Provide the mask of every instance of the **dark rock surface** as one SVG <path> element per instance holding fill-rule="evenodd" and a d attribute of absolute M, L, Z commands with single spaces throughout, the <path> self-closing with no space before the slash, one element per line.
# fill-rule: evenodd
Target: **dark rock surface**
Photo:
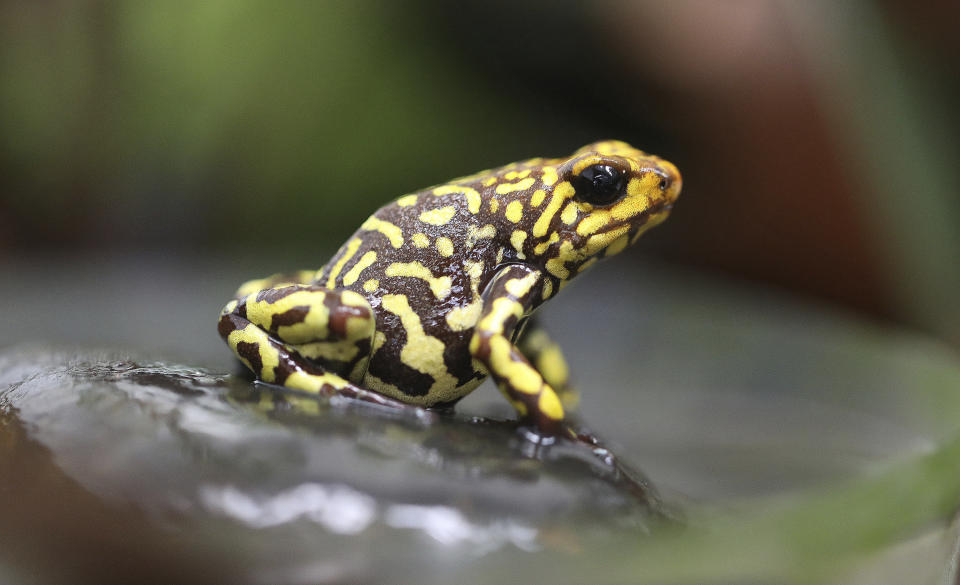
<path fill-rule="evenodd" d="M 311 582 L 373 580 L 455 570 L 465 564 L 491 562 L 503 548 L 528 551 L 584 549 L 583 534 L 646 531 L 658 523 L 660 509 L 655 501 L 639 501 L 624 480 L 581 445 L 563 444 L 537 448 L 522 439 L 513 424 L 449 415 L 410 416 L 346 400 L 319 400 L 184 366 L 146 362 L 127 356 L 29 347 L 0 353 L 0 435 L 3 446 L 5 503 L 4 540 L 40 554 L 43 578 L 57 581 L 65 575 L 97 582 L 121 576 L 128 583 L 161 576 L 190 581 L 205 573 L 227 575 L 237 582 Z M 80 569 L 59 565 L 63 556 L 50 536 L 59 535 L 63 547 L 84 560 Z M 63 498 L 76 498 L 68 513 L 50 513 Z M 106 519 L 76 520 L 100 512 Z"/>

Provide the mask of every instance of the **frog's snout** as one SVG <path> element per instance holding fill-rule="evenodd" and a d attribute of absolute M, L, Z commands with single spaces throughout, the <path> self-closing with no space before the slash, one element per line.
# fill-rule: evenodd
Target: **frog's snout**
<path fill-rule="evenodd" d="M 682 188 L 682 176 L 676 166 L 668 161 L 660 159 L 658 166 L 657 173 L 661 178 L 659 187 L 664 194 L 664 207 L 671 208 L 679 196 Z"/>

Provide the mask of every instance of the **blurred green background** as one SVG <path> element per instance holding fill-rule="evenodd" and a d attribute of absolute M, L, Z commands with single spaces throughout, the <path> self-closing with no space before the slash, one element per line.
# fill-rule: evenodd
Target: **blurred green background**
<path fill-rule="evenodd" d="M 241 267 L 245 253 L 271 256 L 269 271 L 317 267 L 371 211 L 393 196 L 487 167 L 534 155 L 559 156 L 598 138 L 620 138 L 674 161 L 684 173 L 684 195 L 671 221 L 639 246 L 643 255 L 773 285 L 960 342 L 960 202 L 958 196 L 958 6 L 952 2 L 791 2 L 787 1 L 605 2 L 410 1 L 406 2 L 83 2 L 0 2 L 0 257 L 53 270 L 80 255 L 159 253 L 175 262 L 209 255 Z"/>

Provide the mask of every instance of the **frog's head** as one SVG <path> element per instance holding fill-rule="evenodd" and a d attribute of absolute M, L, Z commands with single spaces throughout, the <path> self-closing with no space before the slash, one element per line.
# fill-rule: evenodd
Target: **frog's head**
<path fill-rule="evenodd" d="M 559 203 L 558 212 L 550 223 L 556 239 L 543 257 L 547 271 L 564 280 L 593 263 L 593 259 L 618 253 L 637 240 L 642 233 L 666 219 L 680 193 L 682 180 L 679 171 L 670 162 L 636 149 L 621 141 L 604 141 L 585 146 L 559 165 L 552 198 Z"/>

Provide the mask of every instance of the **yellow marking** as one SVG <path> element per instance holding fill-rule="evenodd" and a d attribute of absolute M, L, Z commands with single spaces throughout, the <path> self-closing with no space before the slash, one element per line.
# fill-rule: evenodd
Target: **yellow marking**
<path fill-rule="evenodd" d="M 413 194 L 401 197 L 396 201 L 398 206 L 403 207 L 407 207 L 416 204 L 419 195 Z"/>
<path fill-rule="evenodd" d="M 392 263 L 386 269 L 384 274 L 388 277 L 408 277 L 420 279 L 426 281 L 436 298 L 441 300 L 447 297 L 451 290 L 452 280 L 449 276 L 435 277 L 428 268 L 418 261 L 407 263 Z"/>
<path fill-rule="evenodd" d="M 491 224 L 487 224 L 480 228 L 471 225 L 468 228 L 465 246 L 468 250 L 473 248 L 477 241 L 481 239 L 489 239 L 496 236 L 496 228 Z"/>
<path fill-rule="evenodd" d="M 573 187 L 569 182 L 565 181 L 556 187 L 550 201 L 536 222 L 532 230 L 535 237 L 541 237 L 546 234 L 549 225 L 564 200 L 573 196 L 575 192 Z"/>
<path fill-rule="evenodd" d="M 495 198 L 492 198 L 489 203 L 491 213 L 495 213 L 498 211 L 499 205 L 499 200 Z"/>
<path fill-rule="evenodd" d="M 370 279 L 365 281 L 363 287 L 366 292 L 371 293 L 375 291 L 379 288 L 379 281 L 376 279 Z"/>
<path fill-rule="evenodd" d="M 297 344 L 328 336 L 329 309 L 323 304 L 325 293 L 319 291 L 299 290 L 272 303 L 265 301 L 259 301 L 249 298 L 246 304 L 247 319 L 253 323 L 265 329 L 270 327 L 274 315 L 282 314 L 292 309 L 305 306 L 309 309 L 300 323 L 278 327 L 277 336 L 287 343 Z"/>
<path fill-rule="evenodd" d="M 412 400 L 407 400 L 407 395 L 402 392 L 397 386 L 386 382 L 378 377 L 367 372 L 364 376 L 362 384 L 366 389 L 383 395 L 395 397 L 397 399 L 412 403 Z"/>
<path fill-rule="evenodd" d="M 269 343 L 269 339 L 267 333 L 255 325 L 251 324 L 239 330 L 235 330 L 228 335 L 227 340 L 228 344 L 242 362 L 262 380 L 266 382 L 271 382 L 275 380 L 275 369 L 279 362 L 280 355 L 277 349 Z M 251 343 L 256 346 L 262 363 L 261 372 L 256 372 L 251 363 L 237 352 L 237 348 L 240 343 Z"/>
<path fill-rule="evenodd" d="M 238 288 L 235 294 L 236 297 L 241 298 L 264 289 L 271 288 L 271 277 L 261 279 L 251 280 L 244 283 Z"/>
<path fill-rule="evenodd" d="M 236 308 L 238 304 L 238 300 L 231 300 L 225 305 L 221 311 L 221 315 L 232 313 Z"/>
<path fill-rule="evenodd" d="M 322 387 L 326 384 L 338 389 L 346 388 L 348 384 L 346 380 L 332 373 L 327 373 L 320 375 L 314 375 L 299 371 L 295 371 L 284 381 L 284 386 L 309 392 L 317 393 L 322 390 Z"/>
<path fill-rule="evenodd" d="M 560 246 L 557 257 L 549 258 L 545 264 L 547 271 L 563 281 L 569 277 L 569 271 L 565 266 L 565 262 L 569 257 L 573 249 L 572 244 L 568 241 L 563 241 Z"/>
<path fill-rule="evenodd" d="M 580 158 L 573 166 L 571 170 L 573 174 L 577 175 L 581 174 L 583 170 L 590 166 L 597 164 L 609 164 L 609 159 L 607 159 L 602 156 L 596 155 Z"/>
<path fill-rule="evenodd" d="M 362 242 L 362 240 L 358 238 L 353 238 L 348 243 L 343 255 L 335 264 L 332 268 L 326 284 L 327 288 L 334 288 L 336 278 L 346 263 L 355 254 Z"/>
<path fill-rule="evenodd" d="M 523 245 L 527 236 L 527 232 L 520 230 L 514 230 L 511 235 L 510 241 L 513 248 L 517 251 L 519 259 L 525 259 L 525 255 L 523 251 Z"/>
<path fill-rule="evenodd" d="M 513 192 L 526 190 L 532 186 L 537 181 L 533 178 L 529 177 L 514 183 L 503 183 L 496 186 L 495 191 L 498 194 L 505 194 Z"/>
<path fill-rule="evenodd" d="M 358 293 L 351 291 L 342 291 L 340 294 L 340 301 L 345 305 L 370 309 L 370 307 L 366 299 Z"/>
<path fill-rule="evenodd" d="M 498 180 L 497 176 L 492 176 L 482 182 L 485 187 L 489 187 L 495 184 Z"/>
<path fill-rule="evenodd" d="M 426 248 L 430 243 L 429 238 L 425 234 L 421 233 L 416 233 L 410 238 L 415 247 L 420 248 Z"/>
<path fill-rule="evenodd" d="M 381 331 L 375 331 L 371 348 L 371 355 L 375 353 L 386 343 L 387 339 L 386 334 Z"/>
<path fill-rule="evenodd" d="M 630 228 L 627 224 L 623 226 L 590 236 L 587 241 L 586 245 L 580 250 L 576 252 L 581 258 L 591 256 L 610 245 L 619 238 L 627 233 Z"/>
<path fill-rule="evenodd" d="M 300 354 L 309 359 L 317 359 L 322 358 L 335 361 L 350 362 L 357 354 L 359 349 L 354 340 L 351 341 L 343 340 L 331 341 L 313 342 L 296 345 L 296 348 Z"/>
<path fill-rule="evenodd" d="M 541 329 L 533 333 L 525 343 L 536 353 L 536 365 L 546 382 L 555 388 L 565 386 L 569 379 L 569 369 L 559 346 L 548 337 Z"/>
<path fill-rule="evenodd" d="M 277 288 L 299 284 L 307 284 L 313 281 L 321 271 L 313 270 L 300 270 L 295 273 L 289 274 L 277 274 L 264 278 L 247 281 L 240 286 L 234 295 L 239 299 L 250 294 L 271 288 Z"/>
<path fill-rule="evenodd" d="M 389 222 L 380 219 L 372 215 L 362 224 L 361 229 L 371 231 L 375 231 L 379 232 L 388 238 L 391 244 L 395 248 L 400 248 L 403 244 L 402 230 L 397 226 Z"/>
<path fill-rule="evenodd" d="M 609 216 L 609 211 L 601 209 L 599 210 L 595 210 L 581 221 L 577 228 L 578 234 L 583 235 L 593 234 L 610 221 Z"/>
<path fill-rule="evenodd" d="M 504 286 L 508 293 L 518 299 L 519 299 L 526 295 L 537 281 L 540 275 L 539 272 L 532 272 L 521 278 L 509 279 Z"/>
<path fill-rule="evenodd" d="M 517 199 L 509 203 L 506 207 L 505 215 L 507 219 L 513 223 L 519 222 L 522 217 L 523 203 Z"/>
<path fill-rule="evenodd" d="M 538 409 L 550 418 L 554 420 L 562 420 L 564 417 L 563 407 L 555 392 L 551 388 L 547 387 L 540 395 L 538 402 Z"/>
<path fill-rule="evenodd" d="M 578 273 L 584 272 L 590 267 L 598 261 L 598 257 L 594 256 L 594 257 L 588 259 L 582 264 L 580 266 L 577 270 Z"/>
<path fill-rule="evenodd" d="M 440 208 L 434 209 L 421 213 L 419 217 L 420 221 L 431 225 L 440 226 L 447 224 L 456 212 L 455 208 L 452 206 L 446 206 Z"/>
<path fill-rule="evenodd" d="M 520 318 L 523 313 L 523 308 L 519 303 L 507 297 L 499 297 L 494 299 L 489 313 L 479 321 L 477 328 L 483 331 L 500 334 L 504 333 L 504 323 L 512 317 Z"/>
<path fill-rule="evenodd" d="M 453 331 L 463 331 L 472 328 L 477 322 L 483 309 L 483 301 L 478 292 L 480 279 L 483 271 L 483 263 L 475 261 L 464 261 L 464 270 L 470 278 L 470 286 L 473 300 L 469 304 L 451 309 L 446 316 L 447 325 Z"/>
<path fill-rule="evenodd" d="M 449 328 L 453 331 L 465 331 L 475 326 L 482 311 L 483 305 L 482 299 L 477 298 L 469 304 L 451 309 L 446 316 L 446 321 Z"/>
<path fill-rule="evenodd" d="M 552 232 L 548 240 L 540 243 L 535 246 L 534 251 L 534 255 L 540 255 L 544 253 L 551 245 L 559 240 L 559 234 L 556 232 Z"/>
<path fill-rule="evenodd" d="M 558 176 L 555 167 L 544 167 L 541 180 L 546 186 L 551 186 L 557 182 Z"/>
<path fill-rule="evenodd" d="M 607 257 L 615 255 L 619 253 L 625 249 L 629 243 L 629 237 L 626 233 L 608 246 L 604 253 Z"/>
<path fill-rule="evenodd" d="M 531 207 L 538 207 L 543 201 L 547 193 L 541 189 L 536 191 L 535 191 L 531 198 Z"/>
<path fill-rule="evenodd" d="M 377 255 L 375 251 L 367 251 L 360 259 L 343 277 L 343 282 L 344 286 L 349 286 L 356 282 L 363 271 L 376 261 Z"/>
<path fill-rule="evenodd" d="M 505 251 L 504 247 L 500 247 L 497 252 L 496 260 L 496 264 L 498 264 L 502 263 L 504 257 Z"/>
<path fill-rule="evenodd" d="M 382 307 L 399 317 L 406 333 L 406 342 L 400 353 L 400 361 L 420 372 L 433 376 L 434 383 L 431 387 L 431 391 L 444 389 L 455 388 L 457 384 L 456 379 L 448 372 L 443 356 L 445 344 L 438 339 L 425 333 L 419 316 L 411 309 L 406 295 L 385 295 L 382 300 Z"/>
<path fill-rule="evenodd" d="M 544 279 L 544 282 L 542 295 L 542 299 L 545 300 L 549 299 L 553 292 L 553 284 L 552 280 L 548 279 Z"/>
<path fill-rule="evenodd" d="M 516 391 L 527 394 L 537 394 L 543 386 L 543 379 L 537 371 L 525 362 L 513 359 L 512 351 L 513 347 L 509 340 L 502 335 L 495 335 L 489 339 L 490 353 L 489 363 L 492 371 L 503 378 Z"/>
<path fill-rule="evenodd" d="M 573 224 L 576 220 L 578 216 L 578 207 L 575 201 L 570 201 L 564 208 L 561 214 L 561 219 L 565 225 L 569 225 Z"/>
<path fill-rule="evenodd" d="M 513 181 L 511 180 L 523 179 L 530 175 L 532 169 L 528 169 L 521 171 L 512 171 L 508 172 L 504 175 L 504 179 Z"/>
<path fill-rule="evenodd" d="M 482 200 L 480 195 L 475 189 L 468 187 L 456 185 L 444 185 L 434 189 L 433 194 L 437 196 L 460 193 L 466 197 L 468 209 L 470 213 L 475 214 L 479 212 Z"/>
<path fill-rule="evenodd" d="M 483 271 L 484 263 L 479 261 L 465 261 L 464 264 L 465 271 L 472 280 L 477 280 L 481 278 Z"/>
<path fill-rule="evenodd" d="M 595 233 L 605 225 L 615 220 L 623 220 L 637 216 L 648 208 L 651 201 L 645 196 L 638 194 L 636 195 L 629 195 L 608 209 L 595 209 L 581 221 L 577 228 L 577 233 L 582 236 L 589 235 Z M 639 183 L 638 179 L 632 179 L 628 186 L 628 195 L 634 183 Z"/>
<path fill-rule="evenodd" d="M 445 257 L 449 257 L 453 254 L 454 250 L 452 241 L 449 238 L 440 236 L 436 240 L 435 245 L 437 250 L 441 256 Z"/>

